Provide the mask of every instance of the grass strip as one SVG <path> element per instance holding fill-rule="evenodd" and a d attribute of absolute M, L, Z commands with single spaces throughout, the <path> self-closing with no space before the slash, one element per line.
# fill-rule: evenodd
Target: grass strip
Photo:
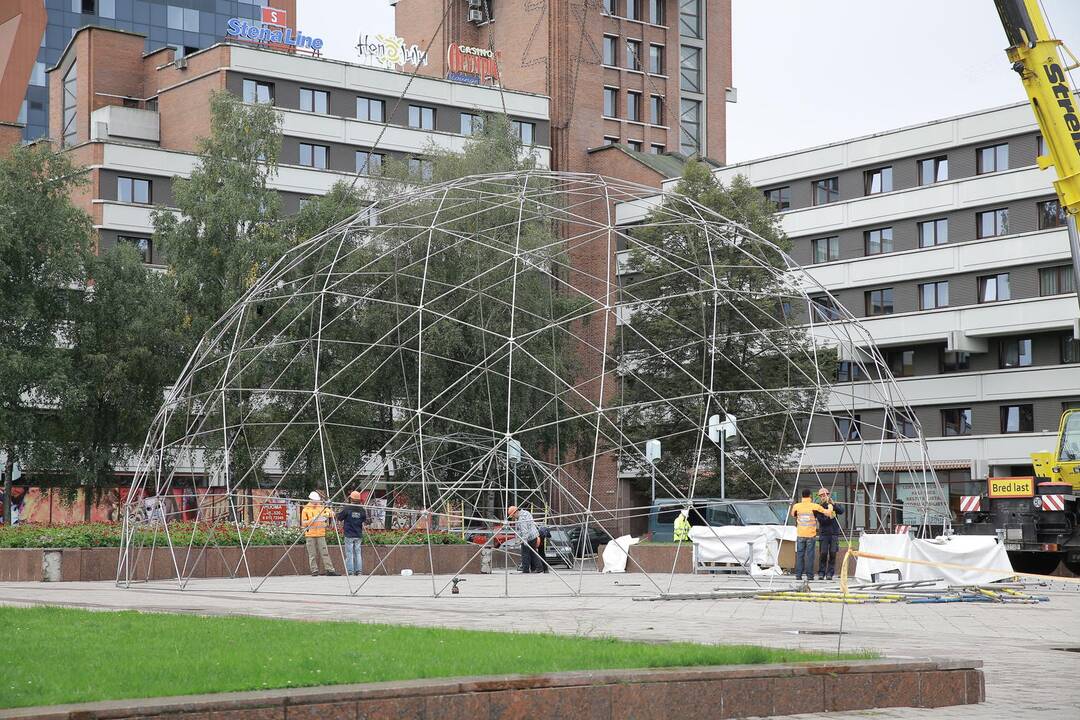
<path fill-rule="evenodd" d="M 311 622 L 238 616 L 222 617 L 132 612 L 102 612 L 50 607 L 20 608 L 0 607 L 0 625 L 7 629 L 0 692 L 0 708 L 234 691 L 446 677 L 517 673 L 531 674 L 575 670 L 774 663 L 837 659 L 836 654 L 743 645 L 659 644 L 544 634 L 520 634 L 330 621 Z M 843 655 L 841 659 L 872 657 L 865 652 Z"/>

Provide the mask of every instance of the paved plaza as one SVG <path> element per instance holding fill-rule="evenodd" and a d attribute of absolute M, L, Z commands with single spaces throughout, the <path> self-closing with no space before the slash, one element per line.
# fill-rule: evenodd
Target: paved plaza
<path fill-rule="evenodd" d="M 799 716 L 806 718 L 906 718 L 945 719 L 1032 718 L 1061 720 L 1080 717 L 1080 653 L 1057 648 L 1080 648 L 1080 590 L 1050 590 L 1050 602 L 1032 606 L 980 603 L 843 605 L 746 599 L 674 601 L 643 601 L 661 589 L 684 593 L 754 587 L 747 577 L 610 575 L 574 574 L 468 576 L 457 596 L 449 594 L 449 578 L 428 576 L 347 578 L 272 577 L 254 594 L 247 579 L 194 579 L 183 592 L 169 582 L 143 583 L 124 590 L 111 583 L 0 583 L 0 604 L 51 604 L 85 608 L 252 615 L 283 618 L 395 623 L 514 631 L 536 631 L 654 641 L 679 640 L 706 643 L 752 643 L 775 646 L 836 649 L 838 636 L 802 634 L 798 631 L 837 631 L 843 621 L 842 649 L 871 649 L 893 657 L 940 656 L 981 659 L 986 665 L 987 704 L 941 709 L 895 709 Z"/>

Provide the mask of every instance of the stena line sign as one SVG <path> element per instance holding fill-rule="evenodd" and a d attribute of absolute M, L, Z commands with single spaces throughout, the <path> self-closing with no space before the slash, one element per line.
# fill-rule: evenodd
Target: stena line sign
<path fill-rule="evenodd" d="M 279 46 L 291 49 L 307 50 L 317 54 L 324 47 L 324 41 L 320 38 L 307 35 L 300 31 L 287 27 L 287 11 L 275 8 L 262 7 L 261 24 L 255 24 L 247 19 L 231 18 L 226 23 L 226 37 L 273 46 Z"/>

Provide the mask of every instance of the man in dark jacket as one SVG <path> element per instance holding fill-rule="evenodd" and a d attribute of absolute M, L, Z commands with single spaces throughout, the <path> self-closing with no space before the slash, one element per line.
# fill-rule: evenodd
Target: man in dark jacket
<path fill-rule="evenodd" d="M 364 523 L 368 520 L 365 509 L 359 504 L 362 500 L 362 494 L 354 490 L 349 496 L 351 503 L 343 506 L 336 516 L 336 519 L 343 524 L 345 549 L 345 563 L 347 575 L 360 575 L 362 571 L 362 560 L 361 547 Z"/>
<path fill-rule="evenodd" d="M 843 508 L 834 504 L 831 500 L 829 491 L 825 488 L 820 488 L 818 492 L 819 499 L 817 503 L 826 509 L 834 511 L 832 516 L 814 511 L 818 522 L 818 537 L 819 551 L 818 574 L 819 579 L 833 580 L 836 558 L 839 546 L 840 526 L 835 516 L 843 515 Z M 812 578 L 812 566 L 810 574 Z"/>

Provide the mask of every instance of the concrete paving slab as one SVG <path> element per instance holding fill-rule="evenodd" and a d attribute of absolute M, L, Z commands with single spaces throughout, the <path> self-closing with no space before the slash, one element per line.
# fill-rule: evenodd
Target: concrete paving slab
<path fill-rule="evenodd" d="M 259 580 L 235 579 L 192 580 L 182 592 L 175 582 L 142 583 L 123 589 L 112 583 L 0 583 L 0 605 L 51 604 L 107 610 L 118 609 L 373 622 L 499 630 L 537 631 L 651 641 L 679 640 L 708 643 L 745 643 L 830 650 L 867 648 L 892 656 L 976 658 L 985 662 L 987 701 L 985 705 L 934 709 L 897 709 L 804 715 L 799 718 L 852 718 L 964 720 L 995 718 L 1080 719 L 1080 653 L 1055 649 L 1080 646 L 1080 591 L 1044 591 L 1052 600 L 1038 605 L 1002 605 L 985 603 L 844 605 L 738 599 L 645 602 L 635 598 L 655 597 L 659 589 L 686 594 L 755 587 L 747 577 L 703 576 L 647 577 L 640 575 L 589 574 L 505 575 L 469 575 L 458 596 L 449 595 L 449 576 L 341 578 L 304 576 L 272 578 L 252 593 Z M 843 624 L 843 636 L 802 634 L 798 631 L 837 631 Z M 791 579 L 780 578 L 774 585 L 788 585 Z"/>

